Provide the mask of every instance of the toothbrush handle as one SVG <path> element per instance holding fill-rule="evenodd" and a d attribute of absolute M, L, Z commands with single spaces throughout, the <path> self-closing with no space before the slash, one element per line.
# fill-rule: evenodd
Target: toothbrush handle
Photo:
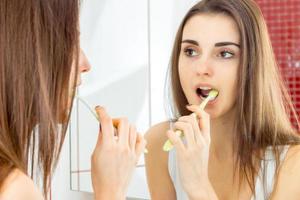
<path fill-rule="evenodd" d="M 167 152 L 171 150 L 174 147 L 171 141 L 169 139 L 164 143 L 163 150 Z M 200 108 L 203 109 L 204 109 L 204 108 L 209 100 L 209 97 L 208 97 L 201 103 Z M 183 137 L 184 135 L 183 131 L 180 130 L 176 130 L 175 133 L 176 134 L 180 137 Z M 196 113 L 192 113 L 191 116 L 195 117 L 196 119 L 197 117 Z"/>
<path fill-rule="evenodd" d="M 163 147 L 163 150 L 166 151 L 171 151 L 169 150 L 173 149 L 174 146 L 173 146 L 172 142 L 168 139 L 165 143 Z M 176 134 L 180 137 L 183 137 L 183 131 L 179 130 L 176 130 L 175 133 Z"/>
<path fill-rule="evenodd" d="M 210 100 L 210 96 L 209 96 L 200 104 L 199 108 L 200 106 L 200 109 L 204 110 L 204 109 L 206 105 L 209 101 Z"/>

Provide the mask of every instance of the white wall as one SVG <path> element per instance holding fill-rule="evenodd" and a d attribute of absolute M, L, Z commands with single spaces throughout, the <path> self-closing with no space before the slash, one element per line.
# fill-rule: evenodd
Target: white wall
<path fill-rule="evenodd" d="M 187 10 L 196 0 L 109 0 L 90 0 L 82 2 L 81 19 L 81 45 L 92 65 L 92 69 L 89 74 L 83 76 L 83 84 L 79 89 L 79 93 L 92 105 L 100 104 L 106 106 L 112 116 L 124 115 L 129 117 L 130 121 L 137 124 L 140 131 L 146 131 L 149 126 L 162 121 L 166 119 L 164 104 L 164 86 L 166 74 L 176 29 L 181 19 Z M 79 111 L 76 102 L 72 116 L 72 123 L 63 148 L 61 158 L 53 183 L 52 195 L 54 200 L 61 199 L 71 200 L 92 199 L 90 177 L 90 173 L 84 173 L 71 179 L 70 166 L 80 166 L 80 169 L 88 169 L 90 155 L 94 145 L 88 138 L 95 142 L 97 126 L 89 112 L 81 104 Z M 140 199 L 150 199 L 146 183 L 146 179 L 143 167 L 137 169 L 130 186 L 128 195 Z M 130 98 L 120 100 L 117 95 L 120 94 L 125 95 L 124 91 L 120 91 L 120 84 L 125 87 L 134 87 L 135 89 L 127 92 L 133 95 L 140 94 L 134 98 L 140 101 L 135 102 L 136 108 L 130 106 Z M 73 188 L 88 192 L 77 192 L 69 190 L 73 183 Z M 80 180 L 80 188 L 78 188 L 78 176 Z M 110 95 L 117 97 L 112 100 Z M 77 146 L 80 146 L 79 152 L 77 152 Z M 75 159 L 79 154 L 80 160 Z M 144 164 L 141 159 L 140 164 Z M 120 112 L 123 108 L 124 113 Z"/>
<path fill-rule="evenodd" d="M 150 42 L 151 84 L 151 123 L 152 125 L 160 122 L 166 120 L 165 106 L 165 98 L 164 89 L 167 70 L 169 65 L 172 48 L 177 29 L 181 21 L 185 14 L 192 5 L 200 0 L 150 0 Z"/>

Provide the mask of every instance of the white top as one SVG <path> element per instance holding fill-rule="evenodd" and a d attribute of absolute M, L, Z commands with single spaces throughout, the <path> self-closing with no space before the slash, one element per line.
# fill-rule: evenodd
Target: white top
<path fill-rule="evenodd" d="M 259 171 L 258 176 L 256 179 L 255 188 L 255 194 L 256 198 L 254 198 L 254 194 L 251 198 L 251 200 L 265 200 L 269 197 L 273 190 L 274 178 L 276 167 L 276 161 L 272 151 L 270 147 L 268 147 L 265 153 L 265 159 L 261 161 L 261 166 Z M 176 156 L 176 152 L 175 148 L 169 152 L 169 156 L 168 163 L 169 173 L 174 185 L 176 192 L 177 200 L 188 200 L 188 198 L 181 185 L 178 172 L 177 165 Z M 280 162 L 281 164 L 286 155 L 289 146 L 283 146 L 282 153 L 281 151 L 280 158 Z M 263 172 L 265 169 L 265 183 L 263 177 Z"/>

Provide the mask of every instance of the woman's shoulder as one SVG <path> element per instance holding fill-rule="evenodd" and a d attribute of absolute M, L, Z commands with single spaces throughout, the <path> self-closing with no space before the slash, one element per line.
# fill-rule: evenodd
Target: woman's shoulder
<path fill-rule="evenodd" d="M 169 121 L 165 121 L 157 124 L 151 127 L 150 128 L 145 135 L 145 138 L 147 142 L 147 146 L 146 147 L 148 151 L 148 152 L 145 156 L 146 160 L 151 160 L 151 164 L 154 161 L 159 163 L 165 166 L 167 166 L 168 154 L 167 152 L 163 151 L 163 146 L 165 142 L 166 142 L 168 138 L 166 134 L 166 132 L 170 127 L 170 123 Z M 146 162 L 146 165 L 150 163 Z"/>
<path fill-rule="evenodd" d="M 282 153 L 284 153 L 283 157 L 281 157 L 280 171 L 290 170 L 290 167 L 294 168 L 295 166 L 299 166 L 300 168 L 300 144 L 296 144 L 298 145 L 287 145 L 283 146 L 283 150 Z M 299 176 L 300 174 L 300 170 L 296 170 L 299 171 Z"/>
<path fill-rule="evenodd" d="M 145 137 L 147 141 L 147 146 L 148 150 L 153 149 L 157 149 L 158 146 L 162 146 L 167 139 L 166 131 L 170 129 L 170 121 L 166 121 L 154 125 L 151 127 L 150 128 L 145 135 Z"/>
<path fill-rule="evenodd" d="M 2 200 L 21 199 L 42 200 L 44 199 L 42 195 L 33 182 L 29 177 L 20 170 L 16 169 L 14 169 L 6 179 L 3 184 L 0 191 L 0 199 Z"/>
<path fill-rule="evenodd" d="M 282 166 L 282 170 L 286 170 L 289 171 L 295 169 L 298 173 L 300 177 L 300 144 L 297 145 L 294 145 L 288 146 L 288 149 L 284 160 L 283 161 Z"/>
<path fill-rule="evenodd" d="M 298 199 L 300 194 L 300 186 L 299 182 L 300 178 L 300 145 L 291 145 L 289 147 L 285 157 L 279 169 L 278 174 L 278 175 L 273 193 L 271 199 Z"/>
<path fill-rule="evenodd" d="M 149 191 L 151 195 L 151 199 L 176 199 L 176 193 L 171 179 L 169 174 L 168 167 L 168 152 L 163 151 L 163 144 L 167 141 L 168 137 L 167 138 L 166 132 L 170 127 L 170 122 L 166 121 L 155 125 L 150 128 L 145 135 L 147 142 L 147 146 L 148 152 L 145 156 L 145 164 L 146 168 L 147 180 L 149 188 Z"/>

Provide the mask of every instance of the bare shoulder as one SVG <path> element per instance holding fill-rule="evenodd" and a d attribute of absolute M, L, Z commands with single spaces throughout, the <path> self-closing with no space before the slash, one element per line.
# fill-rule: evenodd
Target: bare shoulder
<path fill-rule="evenodd" d="M 147 145 L 148 153 L 145 155 L 146 161 L 146 167 L 152 164 L 152 161 L 155 161 L 155 163 L 160 163 L 158 164 L 165 166 L 163 167 L 167 167 L 168 153 L 163 151 L 163 146 L 164 142 L 168 139 L 166 135 L 166 132 L 169 128 L 169 122 L 163 122 L 153 126 L 149 129 L 145 135 L 145 139 L 147 140 Z M 147 161 L 151 160 L 151 162 L 147 162 Z"/>
<path fill-rule="evenodd" d="M 165 199 L 176 199 L 176 195 L 175 190 L 173 184 L 169 175 L 168 166 L 168 152 L 163 151 L 163 145 L 167 139 L 166 132 L 169 128 L 169 122 L 162 122 L 150 128 L 146 134 L 145 137 L 147 141 L 147 146 L 148 152 L 145 156 L 146 171 L 148 184 L 151 197 L 152 200 Z"/>
<path fill-rule="evenodd" d="M 289 148 L 289 149 L 285 158 L 278 172 L 278 175 L 275 187 L 272 196 L 271 200 L 284 199 L 289 199 L 291 200 L 296 199 L 294 200 L 299 199 L 300 193 L 300 145 L 294 145 Z"/>
<path fill-rule="evenodd" d="M 300 175 L 300 145 L 294 145 L 290 147 L 289 148 L 287 154 L 282 164 L 282 166 L 279 172 L 280 174 L 284 175 L 287 173 L 289 174 Z M 297 174 L 294 174 L 295 173 Z"/>
<path fill-rule="evenodd" d="M 38 200 L 42 200 L 44 199 L 42 195 L 34 184 L 32 180 L 25 174 L 19 170 L 17 169 L 16 169 L 7 177 L 1 189 L 0 194 L 0 199 L 3 200 L 12 200 L 25 199 Z"/>
<path fill-rule="evenodd" d="M 166 132 L 169 128 L 169 122 L 167 121 L 155 125 L 150 128 L 145 135 L 145 137 L 147 141 L 147 146 L 149 149 L 152 148 L 156 149 L 157 146 L 158 148 L 158 145 L 162 145 L 167 139 Z"/>

